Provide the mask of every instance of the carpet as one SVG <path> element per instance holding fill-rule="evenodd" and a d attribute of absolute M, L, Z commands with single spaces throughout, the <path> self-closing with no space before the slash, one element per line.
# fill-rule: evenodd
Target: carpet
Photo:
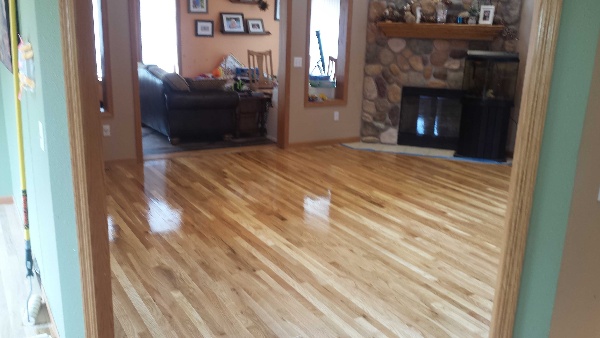
<path fill-rule="evenodd" d="M 381 152 L 399 154 L 414 156 L 419 156 L 435 158 L 439 158 L 457 161 L 494 164 L 511 165 L 513 160 L 509 160 L 506 162 L 502 162 L 491 160 L 473 158 L 457 157 L 454 156 L 455 152 L 454 150 L 427 148 L 399 145 L 379 144 L 375 144 L 360 142 L 355 142 L 353 143 L 343 143 L 342 145 L 349 148 L 357 150 L 368 151 Z"/>
<path fill-rule="evenodd" d="M 268 138 L 259 136 L 255 137 L 238 138 L 229 140 L 203 141 L 183 141 L 177 145 L 171 145 L 167 137 L 157 132 L 150 128 L 142 127 L 142 142 L 144 155 L 149 155 L 166 154 L 191 151 L 215 149 L 265 145 L 274 144 L 274 142 Z"/>

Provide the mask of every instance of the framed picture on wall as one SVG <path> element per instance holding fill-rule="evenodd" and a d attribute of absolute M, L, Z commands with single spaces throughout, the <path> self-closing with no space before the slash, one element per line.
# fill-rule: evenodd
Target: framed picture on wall
<path fill-rule="evenodd" d="M 5 65 L 8 70 L 12 72 L 12 67 L 11 48 L 10 37 L 9 16 L 8 5 L 8 1 L 4 0 L 0 0 L 0 61 Z"/>
<path fill-rule="evenodd" d="M 277 21 L 281 20 L 280 19 L 280 0 L 275 0 L 274 2 L 275 6 L 274 11 L 274 19 Z"/>
<path fill-rule="evenodd" d="M 208 13 L 208 0 L 188 0 L 189 4 L 188 11 L 190 13 Z"/>
<path fill-rule="evenodd" d="M 214 22 L 211 20 L 195 20 L 195 35 L 198 37 L 213 37 L 214 35 Z"/>
<path fill-rule="evenodd" d="M 229 34 L 241 33 L 245 33 L 244 17 L 242 13 L 221 13 L 221 23 L 222 33 Z"/>
<path fill-rule="evenodd" d="M 261 19 L 247 19 L 247 25 L 248 33 L 253 34 L 263 34 L 265 33 L 263 20 Z"/>
<path fill-rule="evenodd" d="M 495 6 L 489 5 L 482 5 L 480 9 L 480 13 L 479 24 L 486 25 L 492 25 L 493 23 L 494 16 L 495 10 Z"/>

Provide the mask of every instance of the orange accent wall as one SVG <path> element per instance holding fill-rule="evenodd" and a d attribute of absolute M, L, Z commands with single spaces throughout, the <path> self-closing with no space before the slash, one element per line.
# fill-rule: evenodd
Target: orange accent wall
<path fill-rule="evenodd" d="M 269 7 L 266 12 L 260 11 L 257 5 L 232 3 L 228 0 L 208 0 L 208 14 L 188 13 L 188 0 L 180 0 L 180 28 L 182 68 L 180 73 L 186 77 L 193 77 L 203 73 L 211 72 L 227 54 L 232 53 L 241 63 L 248 65 L 247 50 L 265 51 L 271 49 L 272 53 L 274 72 L 278 71 L 279 45 L 279 21 L 274 21 L 275 0 L 268 0 Z M 230 35 L 221 33 L 220 12 L 229 13 L 244 13 L 244 19 L 263 19 L 265 30 L 270 31 L 272 35 Z M 214 20 L 214 37 L 195 37 L 195 20 Z"/>

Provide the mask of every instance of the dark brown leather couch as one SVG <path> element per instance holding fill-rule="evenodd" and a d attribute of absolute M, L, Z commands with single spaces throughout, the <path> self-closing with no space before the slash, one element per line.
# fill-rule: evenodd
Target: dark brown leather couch
<path fill-rule="evenodd" d="M 142 124 L 155 130 L 166 136 L 172 144 L 176 144 L 181 140 L 210 140 L 221 139 L 225 136 L 233 133 L 235 126 L 234 117 L 239 101 L 239 96 L 236 92 L 220 90 L 190 90 L 189 85 L 183 78 L 176 74 L 168 73 L 156 66 L 139 65 L 138 70 L 140 89 L 140 97 Z"/>

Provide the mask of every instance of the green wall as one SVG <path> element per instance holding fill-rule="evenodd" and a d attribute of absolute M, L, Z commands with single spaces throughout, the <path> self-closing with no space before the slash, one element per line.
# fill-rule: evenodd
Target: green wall
<path fill-rule="evenodd" d="M 22 98 L 30 222 L 33 253 L 39 264 L 46 293 L 61 337 L 84 337 L 83 308 L 75 219 L 73 189 L 63 72 L 58 0 L 40 1 L 19 1 L 19 21 L 21 37 L 32 44 L 34 52 L 34 69 L 36 88 L 34 93 L 24 92 Z M 12 94 L 12 74 L 0 65 L 0 94 L 3 100 L 0 106 L 7 136 L 10 167 L 12 176 L 12 193 L 20 208 L 20 193 L 16 135 L 15 131 L 14 102 Z M 45 151 L 40 148 L 39 122 L 44 126 Z"/>
<path fill-rule="evenodd" d="M 600 29 L 600 0 L 581 0 L 579 1 L 564 1 L 547 119 L 544 134 L 537 180 L 520 291 L 514 336 L 532 338 L 549 336 L 550 326 L 571 202 L 575 175 L 584 119 L 586 113 L 594 61 Z"/>

